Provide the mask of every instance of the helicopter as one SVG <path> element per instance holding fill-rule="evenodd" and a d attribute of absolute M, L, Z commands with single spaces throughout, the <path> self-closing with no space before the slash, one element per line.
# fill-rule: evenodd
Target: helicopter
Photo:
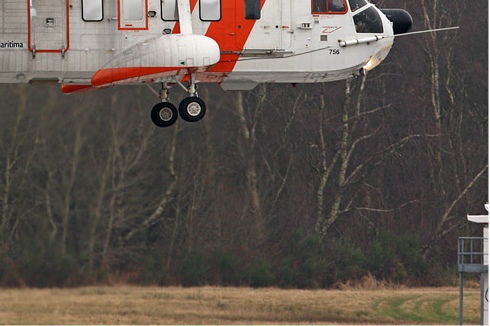
<path fill-rule="evenodd" d="M 414 23 L 411 15 L 403 9 L 380 9 L 366 0 L 66 0 L 3 0 L 3 9 L 0 13 L 4 23 L 0 26 L 0 83 L 59 83 L 63 93 L 67 94 L 122 85 L 149 85 L 159 100 L 151 109 L 150 118 L 157 127 L 169 127 L 179 118 L 189 122 L 199 121 L 205 116 L 207 105 L 197 92 L 198 84 L 216 83 L 226 90 L 250 90 L 262 83 L 320 83 L 344 79 L 363 74 L 379 65 L 385 59 L 393 45 L 395 36 L 407 33 Z M 170 100 L 169 89 L 172 85 L 180 85 L 188 95 L 176 105 Z M 161 88 L 158 92 L 152 85 Z"/>

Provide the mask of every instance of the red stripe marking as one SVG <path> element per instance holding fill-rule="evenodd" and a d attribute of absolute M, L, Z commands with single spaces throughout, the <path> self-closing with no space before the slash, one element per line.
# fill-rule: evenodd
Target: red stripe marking
<path fill-rule="evenodd" d="M 244 46 L 257 20 L 245 20 L 245 1 L 241 0 L 237 1 L 222 1 L 222 18 L 220 21 L 212 22 L 205 36 L 215 39 L 218 43 L 222 52 L 239 52 L 243 50 Z M 209 70 L 211 72 L 232 72 L 238 60 L 239 56 L 238 54 L 222 54 L 219 62 L 214 67 Z M 261 11 L 266 0 L 261 0 Z"/>
<path fill-rule="evenodd" d="M 119 68 L 99 69 L 93 76 L 91 81 L 93 86 L 100 87 L 111 85 L 112 83 L 128 81 L 129 82 L 135 82 L 147 79 L 163 77 L 167 75 L 176 75 L 180 70 L 185 69 L 182 67 L 123 67 Z"/>
<path fill-rule="evenodd" d="M 61 88 L 63 93 L 65 94 L 69 94 L 73 93 L 82 92 L 88 91 L 93 89 L 93 86 L 91 85 L 70 84 L 63 84 Z"/>

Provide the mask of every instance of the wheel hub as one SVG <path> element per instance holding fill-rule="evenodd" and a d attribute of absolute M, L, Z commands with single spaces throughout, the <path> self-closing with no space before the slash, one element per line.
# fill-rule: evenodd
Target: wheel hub
<path fill-rule="evenodd" d="M 159 116 L 161 120 L 167 122 L 171 120 L 173 116 L 173 114 L 172 110 L 166 107 L 159 111 Z"/>
<path fill-rule="evenodd" d="M 194 116 L 194 117 L 199 115 L 201 112 L 201 106 L 198 104 L 200 103 L 192 102 L 187 107 L 187 111 L 189 115 Z"/>

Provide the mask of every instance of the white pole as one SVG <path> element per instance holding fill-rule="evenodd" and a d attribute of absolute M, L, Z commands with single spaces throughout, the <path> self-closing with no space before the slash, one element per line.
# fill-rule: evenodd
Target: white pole
<path fill-rule="evenodd" d="M 488 229 L 488 222 L 483 230 L 484 244 L 483 242 L 484 258 L 484 263 L 487 267 L 487 272 L 482 274 L 482 289 L 484 293 L 482 298 L 483 304 L 483 325 L 489 325 L 488 305 L 489 303 L 489 277 L 488 273 L 489 257 L 488 258 L 489 252 L 489 245 L 488 236 L 489 238 Z"/>

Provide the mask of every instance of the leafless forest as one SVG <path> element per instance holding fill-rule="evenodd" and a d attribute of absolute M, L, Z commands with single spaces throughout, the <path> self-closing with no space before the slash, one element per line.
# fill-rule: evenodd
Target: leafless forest
<path fill-rule="evenodd" d="M 417 0 L 411 1 L 379 0 L 377 6 L 405 8 L 413 14 L 415 30 L 460 25 L 460 30 L 399 37 L 386 61 L 366 77 L 326 84 L 298 85 L 263 85 L 250 92 L 225 92 L 215 85 L 201 85 L 199 92 L 209 105 L 206 117 L 199 123 L 180 122 L 168 129 L 154 128 L 148 113 L 158 99 L 145 87 L 122 87 L 68 96 L 62 95 L 59 86 L 0 85 L 0 286 L 69 286 L 107 282 L 116 279 L 142 284 L 181 285 L 240 285 L 315 288 L 358 279 L 369 274 L 381 280 L 410 285 L 441 285 L 450 283 L 456 275 L 457 237 L 482 234 L 480 229 L 466 222 L 466 213 L 483 214 L 487 199 L 488 57 L 488 1 Z M 170 93 L 175 101 L 185 96 L 176 86 Z"/>

